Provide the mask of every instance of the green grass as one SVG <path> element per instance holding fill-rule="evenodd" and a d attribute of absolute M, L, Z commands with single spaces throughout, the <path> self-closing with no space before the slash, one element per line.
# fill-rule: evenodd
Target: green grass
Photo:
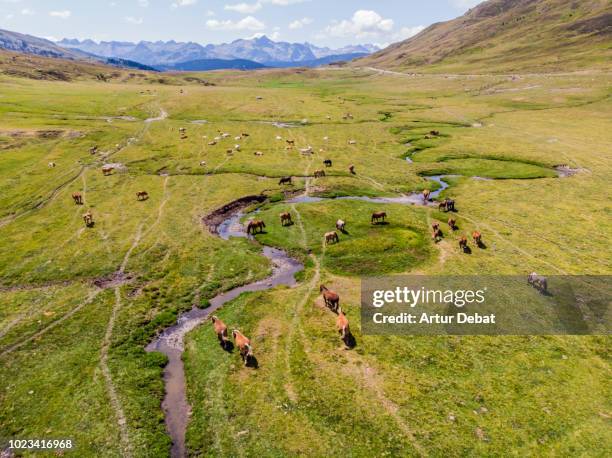
<path fill-rule="evenodd" d="M 202 226 L 202 217 L 234 199 L 263 192 L 272 199 L 260 209 L 268 229 L 258 240 L 287 250 L 306 263 L 297 287 L 244 295 L 219 310 L 219 316 L 252 338 L 261 369 L 242 369 L 238 355 L 221 352 L 208 323 L 187 336 L 185 360 L 189 399 L 193 410 L 186 438 L 192 455 L 328 456 L 341 453 L 354 456 L 459 455 L 567 455 L 600 456 L 610 455 L 609 337 L 457 337 L 415 338 L 362 336 L 359 327 L 360 279 L 362 275 L 396 273 L 453 274 L 524 274 L 533 270 L 546 274 L 610 274 L 608 191 L 612 161 L 609 151 L 609 76 L 572 74 L 552 77 L 526 74 L 517 82 L 496 76 L 411 78 L 400 84 L 395 76 L 374 76 L 354 70 L 306 71 L 268 70 L 261 72 L 215 72 L 199 76 L 217 85 L 186 84 L 189 74 L 167 77 L 166 85 L 124 75 L 102 84 L 77 75 L 70 84 L 0 76 L 0 355 L 0 438 L 73 437 L 78 448 L 66 456 L 120 456 L 125 446 L 103 370 L 103 352 L 126 423 L 128 442 L 135 456 L 167 456 L 170 443 L 163 424 L 163 356 L 144 353 L 144 344 L 194 304 L 204 306 L 218 293 L 267 276 L 271 268 L 257 243 L 244 239 L 221 241 Z M 448 215 L 432 209 L 341 200 L 290 206 L 282 202 L 286 189 L 331 197 L 395 195 L 434 186 L 423 174 L 452 174 L 445 194 L 457 200 L 459 230 L 433 245 L 429 226 L 435 219 L 445 224 Z M 316 299 L 319 281 L 339 292 L 358 344 L 354 350 L 344 351 L 334 327 L 334 316 Z M 465 256 L 456 249 L 458 237 L 477 229 L 482 232 L 487 248 Z M 323 237 L 339 217 L 347 221 L 348 234 L 323 250 Z M 115 274 L 122 265 L 131 282 L 101 291 L 92 281 Z M 126 169 L 104 178 L 100 170 L 105 158 L 88 152 L 93 144 Z M 584 170 L 571 178 L 553 178 L 552 166 L 564 163 Z M 295 121 L 310 120 L 304 128 L 280 129 L 262 121 Z M 284 139 L 295 139 L 297 147 L 314 146 L 312 157 L 285 149 Z M 390 224 L 371 226 L 370 213 L 385 209 Z M 325 178 L 307 180 L 328 158 L 334 161 Z M 291 210 L 296 225 L 280 228 L 279 212 Z M 169 119 L 149 124 L 142 122 L 164 108 Z M 208 143 L 220 130 L 233 135 L 212 148 Z M 86 230 L 80 217 L 90 208 L 96 225 Z M 294 187 L 279 187 L 278 176 L 294 175 Z M 85 206 L 75 206 L 70 196 L 75 190 L 84 194 Z M 135 116 L 135 122 L 102 119 L 120 115 Z M 63 131 L 55 139 L 39 134 L 46 129 Z M 149 191 L 149 200 L 136 202 L 136 191 Z M 438 138 L 423 138 L 431 130 L 440 130 Z M 187 139 L 180 140 L 178 128 L 187 128 Z M 478 439 L 475 428 L 481 428 L 488 440 Z M 225 154 L 237 142 L 242 151 Z M 473 180 L 475 175 L 506 180 Z M 413 164 L 402 158 L 413 151 Z M 244 131 L 248 139 L 232 139 Z M 354 120 L 341 119 L 349 111 Z"/>

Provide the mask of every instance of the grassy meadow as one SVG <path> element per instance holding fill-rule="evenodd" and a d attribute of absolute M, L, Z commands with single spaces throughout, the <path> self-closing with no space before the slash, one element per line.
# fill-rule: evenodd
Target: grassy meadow
<path fill-rule="evenodd" d="M 215 294 L 268 276 L 272 268 L 261 254 L 261 244 L 283 248 L 306 265 L 296 287 L 244 294 L 217 311 L 222 320 L 251 337 L 260 368 L 243 368 L 238 355 L 221 351 L 209 322 L 188 333 L 184 354 L 190 415 L 186 441 L 191 456 L 501 456 L 608 456 L 612 453 L 609 337 L 378 337 L 361 335 L 359 321 L 360 276 L 382 274 L 610 274 L 612 151 L 610 137 L 610 75 L 596 72 L 524 76 L 396 75 L 358 69 L 321 69 L 169 75 L 162 83 L 150 78 L 116 78 L 106 82 L 80 77 L 66 83 L 0 75 L 0 447 L 10 438 L 72 438 L 77 447 L 64 456 L 168 456 L 170 447 L 161 406 L 165 356 L 144 351 L 145 344 L 194 304 L 204 308 Z M 201 218 L 234 199 L 262 193 L 270 197 L 257 215 L 267 223 L 266 232 L 255 238 L 222 240 L 204 226 Z M 450 175 L 444 195 L 456 199 L 458 232 L 446 230 L 447 215 L 432 208 L 341 199 L 290 204 L 283 197 L 305 191 L 314 196 L 389 196 L 438 187 L 431 175 Z M 357 345 L 346 351 L 335 329 L 335 318 L 318 296 L 321 281 L 340 293 Z M 459 236 L 480 230 L 487 247 L 465 255 L 456 247 Z M 348 222 L 338 244 L 323 246 L 323 236 L 340 217 Z M 430 237 L 430 224 L 443 222 L 444 239 L 435 244 Z M 389 225 L 370 225 L 370 214 L 385 209 Z M 290 211 L 295 224 L 282 228 L 278 214 Z M 90 209 L 96 224 L 86 229 L 81 216 Z M 102 164 L 118 164 L 111 176 L 102 175 Z M 572 176 L 559 177 L 555 166 L 569 166 Z M 293 186 L 279 185 L 279 176 L 293 176 Z M 22 456 L 54 456 L 51 452 L 20 452 Z M 71 193 L 83 194 L 83 206 L 73 204 Z M 136 191 L 148 191 L 149 200 L 136 201 Z M 326 177 L 313 179 L 312 174 L 325 168 Z M 231 137 L 208 144 L 225 131 Z M 294 140 L 297 148 L 287 149 L 285 140 Z M 310 145 L 314 154 L 299 154 Z"/>

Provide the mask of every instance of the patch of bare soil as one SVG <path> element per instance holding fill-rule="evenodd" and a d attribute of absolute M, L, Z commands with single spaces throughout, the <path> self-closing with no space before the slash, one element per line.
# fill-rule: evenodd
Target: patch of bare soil
<path fill-rule="evenodd" d="M 81 137 L 85 134 L 81 131 L 65 130 L 16 130 L 4 131 L 0 130 L 0 135 L 15 138 L 41 138 L 45 139 L 68 138 L 76 138 Z"/>
<path fill-rule="evenodd" d="M 579 173 L 588 171 L 584 168 L 571 168 L 567 165 L 563 164 L 564 165 L 558 165 L 553 168 L 557 171 L 559 177 L 565 178 L 566 177 L 570 177 Z"/>
<path fill-rule="evenodd" d="M 126 284 L 131 282 L 134 278 L 132 274 L 127 273 L 120 271 L 118 271 L 109 276 L 102 277 L 95 279 L 92 283 L 96 286 L 102 289 L 106 289 L 118 287 Z"/>
<path fill-rule="evenodd" d="M 250 195 L 233 201 L 215 210 L 202 218 L 203 224 L 208 228 L 211 233 L 216 234 L 218 225 L 224 221 L 229 217 L 250 206 L 256 203 L 263 203 L 268 197 L 264 195 Z"/>

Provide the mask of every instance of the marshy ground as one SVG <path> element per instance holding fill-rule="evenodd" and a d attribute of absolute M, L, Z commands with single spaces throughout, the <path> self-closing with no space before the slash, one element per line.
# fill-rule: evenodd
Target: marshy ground
<path fill-rule="evenodd" d="M 377 337 L 361 335 L 359 327 L 360 275 L 411 273 L 444 274 L 610 274 L 611 219 L 610 75 L 599 73 L 508 76 L 400 75 L 365 69 L 210 73 L 206 78 L 216 86 L 185 84 L 185 77 L 169 81 L 182 85 L 129 82 L 43 81 L 0 76 L 0 410 L 0 438 L 70 437 L 78 444 L 73 456 L 166 456 L 170 447 L 162 409 L 164 355 L 144 352 L 147 344 L 194 304 L 203 308 L 216 294 L 270 276 L 271 264 L 261 253 L 261 244 L 279 247 L 305 264 L 297 285 L 241 295 L 216 312 L 229 326 L 238 328 L 251 338 L 260 368 L 244 368 L 237 353 L 223 352 L 208 322 L 186 335 L 184 359 L 190 418 L 186 434 L 186 447 L 193 456 L 326 456 L 343 453 L 354 456 L 467 455 L 610 455 L 610 337 Z M 431 222 L 446 224 L 447 215 L 434 207 L 337 199 L 310 203 L 285 201 L 292 196 L 395 196 L 437 187 L 432 175 L 446 175 L 451 186 L 441 194 L 457 201 L 457 229 L 435 244 L 430 237 Z M 267 197 L 256 217 L 266 221 L 266 230 L 253 241 L 245 238 L 220 239 L 201 220 L 230 201 L 264 193 Z M 335 331 L 335 317 L 318 298 L 321 281 L 340 293 L 357 345 L 347 351 Z M 457 248 L 458 237 L 479 229 L 487 246 L 466 255 Z M 324 247 L 322 239 L 340 217 L 348 223 L 338 243 Z M 379 209 L 388 212 L 388 225 L 370 225 L 370 215 Z M 282 228 L 278 215 L 288 210 L 295 224 Z M 81 216 L 90 209 L 95 225 L 86 229 Z M 108 177 L 100 171 L 105 163 L 118 165 Z M 70 194 L 79 191 L 85 204 L 75 206 Z M 293 185 L 278 185 L 282 176 L 292 176 Z M 150 198 L 138 202 L 135 193 L 144 189 Z M 326 170 L 325 178 L 313 178 L 315 170 Z M 298 152 L 312 145 L 312 155 Z"/>

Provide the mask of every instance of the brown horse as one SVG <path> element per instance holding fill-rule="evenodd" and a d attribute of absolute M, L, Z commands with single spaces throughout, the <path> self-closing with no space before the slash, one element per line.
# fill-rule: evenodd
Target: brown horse
<path fill-rule="evenodd" d="M 253 357 L 253 353 L 250 342 L 250 339 L 245 336 L 238 330 L 234 329 L 232 333 L 235 343 L 239 350 L 245 366 L 248 366 L 249 360 Z"/>
<path fill-rule="evenodd" d="M 83 216 L 84 224 L 85 222 L 86 227 L 91 227 L 93 224 L 93 216 L 91 212 L 89 211 L 87 211 Z"/>
<path fill-rule="evenodd" d="M 280 214 L 281 226 L 289 225 L 293 224 L 291 214 L 288 212 L 284 212 Z"/>
<path fill-rule="evenodd" d="M 436 244 L 443 236 L 442 231 L 438 228 L 433 229 L 432 238 Z"/>
<path fill-rule="evenodd" d="M 76 205 L 81 205 L 83 204 L 82 195 L 81 193 L 77 192 L 76 192 L 72 194 L 72 197 Z"/>
<path fill-rule="evenodd" d="M 335 231 L 331 231 L 326 233 L 325 234 L 325 244 L 333 243 L 337 243 L 339 242 L 339 238 L 337 233 Z"/>
<path fill-rule="evenodd" d="M 456 228 L 456 220 L 452 218 L 449 218 L 448 221 L 448 225 L 450 229 L 454 231 Z"/>
<path fill-rule="evenodd" d="M 136 191 L 137 199 L 137 200 L 141 201 L 142 200 L 147 200 L 149 197 L 148 192 L 144 191 L 138 191 L 137 193 Z"/>
<path fill-rule="evenodd" d="M 227 327 L 224 322 L 220 320 L 217 316 L 214 315 L 210 318 L 213 323 L 213 327 L 215 332 L 222 347 L 226 348 L 228 341 L 228 334 Z"/>
<path fill-rule="evenodd" d="M 429 189 L 424 189 L 422 192 L 424 202 L 427 202 L 429 199 L 431 192 Z"/>
<path fill-rule="evenodd" d="M 314 178 L 326 177 L 324 176 L 326 175 L 324 170 L 316 170 L 314 173 Z"/>
<path fill-rule="evenodd" d="M 102 167 L 102 172 L 104 176 L 108 176 L 108 175 L 112 174 L 112 173 L 114 169 L 113 167 Z"/>
<path fill-rule="evenodd" d="M 332 160 L 328 159 L 325 159 L 323 162 L 326 167 L 331 167 L 332 165 Z"/>
<path fill-rule="evenodd" d="M 480 232 L 479 231 L 475 231 L 472 233 L 472 237 L 473 239 L 475 244 L 480 247 L 482 244 L 482 236 Z"/>
<path fill-rule="evenodd" d="M 292 183 L 292 177 L 290 176 L 284 176 L 286 177 L 281 177 L 279 181 L 279 185 L 287 184 L 291 185 Z"/>
<path fill-rule="evenodd" d="M 295 146 L 295 140 L 286 140 L 287 145 L 291 146 Z"/>
<path fill-rule="evenodd" d="M 355 170 L 355 166 L 351 164 L 349 167 L 349 172 L 352 174 L 356 174 Z"/>
<path fill-rule="evenodd" d="M 261 234 L 266 226 L 263 220 L 252 220 L 248 222 L 247 227 L 247 234 L 255 234 L 258 229 Z"/>
<path fill-rule="evenodd" d="M 468 247 L 468 243 L 467 238 L 466 236 L 462 236 L 459 240 L 458 245 L 459 243 L 459 248 L 465 252 L 466 251 Z"/>
<path fill-rule="evenodd" d="M 338 294 L 333 291 L 329 290 L 325 285 L 321 284 L 320 287 L 320 292 L 322 293 L 325 304 L 327 307 L 334 311 L 337 311 L 339 307 L 339 303 L 340 299 Z"/>
<path fill-rule="evenodd" d="M 439 229 L 440 225 L 438 222 L 434 222 L 433 224 L 432 222 L 432 226 L 431 224 L 433 230 L 435 231 Z"/>
<path fill-rule="evenodd" d="M 348 344 L 350 333 L 349 322 L 346 316 L 340 307 L 338 307 L 338 316 L 336 322 L 337 329 L 341 336 L 342 340 L 348 348 L 349 344 Z"/>
<path fill-rule="evenodd" d="M 371 223 L 373 224 L 377 223 L 381 221 L 384 222 L 387 216 L 386 212 L 382 211 L 377 211 L 379 212 L 374 212 L 371 217 Z"/>

